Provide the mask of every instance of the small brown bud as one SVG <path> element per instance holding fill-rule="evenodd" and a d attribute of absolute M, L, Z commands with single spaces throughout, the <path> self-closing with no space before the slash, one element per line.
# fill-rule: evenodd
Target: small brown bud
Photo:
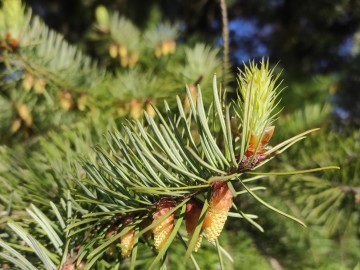
<path fill-rule="evenodd" d="M 196 199 L 192 199 L 187 203 L 186 208 L 185 218 L 186 222 L 186 229 L 190 240 L 192 237 L 197 225 L 198 225 L 199 220 L 202 208 L 202 203 L 198 200 Z M 195 247 L 195 252 L 197 252 L 201 245 L 202 237 L 202 236 L 201 232 L 198 238 Z"/>
<path fill-rule="evenodd" d="M 105 239 L 109 239 L 116 234 L 117 234 L 117 230 L 116 225 L 112 225 L 108 230 L 105 236 Z M 114 253 L 116 250 L 116 245 L 112 245 L 107 249 L 107 253 L 110 255 L 114 254 Z"/>

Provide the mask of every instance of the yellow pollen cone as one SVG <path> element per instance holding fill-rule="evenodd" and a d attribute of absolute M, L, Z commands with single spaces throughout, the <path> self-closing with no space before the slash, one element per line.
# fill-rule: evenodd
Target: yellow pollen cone
<path fill-rule="evenodd" d="M 218 237 L 223 229 L 225 223 L 227 219 L 227 215 L 232 205 L 233 197 L 231 192 L 228 187 L 226 182 L 219 182 L 214 183 L 212 187 L 213 191 L 212 196 L 210 200 L 208 209 L 204 220 L 203 225 L 205 236 L 209 242 L 213 243 Z"/>
<path fill-rule="evenodd" d="M 172 213 L 164 220 L 159 224 L 153 228 L 154 240 L 154 245 L 157 250 L 160 251 L 163 247 L 165 243 L 172 231 L 174 227 L 174 214 Z M 174 206 L 172 202 L 159 202 L 157 209 L 153 216 L 153 222 L 155 222 L 160 218 L 168 213 Z"/>

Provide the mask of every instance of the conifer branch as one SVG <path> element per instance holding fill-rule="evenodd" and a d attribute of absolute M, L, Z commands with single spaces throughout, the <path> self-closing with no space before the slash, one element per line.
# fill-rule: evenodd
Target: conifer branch
<path fill-rule="evenodd" d="M 42 228 L 46 228 L 47 234 L 59 254 L 71 244 L 75 255 L 62 254 L 62 265 L 85 262 L 85 269 L 89 269 L 108 252 L 116 250 L 113 246 L 116 241 L 121 240 L 121 252 L 124 257 L 130 256 L 135 243 L 139 246 L 153 246 L 147 232 L 153 231 L 155 237 L 154 246 L 158 253 L 150 267 L 155 267 L 165 254 L 167 249 L 176 238 L 182 225 L 186 210 L 195 201 L 199 202 L 198 220 L 192 220 L 192 214 L 186 216 L 185 223 L 192 222 L 192 234 L 185 257 L 189 259 L 192 252 L 200 247 L 202 233 L 211 243 L 216 242 L 228 217 L 243 218 L 261 230 L 259 225 L 253 221 L 251 215 L 243 213 L 233 202 L 233 197 L 242 192 L 255 198 L 261 204 L 272 210 L 303 224 L 301 221 L 269 205 L 255 193 L 263 187 L 244 185 L 243 174 L 255 170 L 299 140 L 304 134 L 292 137 L 271 151 L 268 144 L 274 128 L 269 129 L 274 122 L 277 93 L 278 89 L 266 62 L 262 61 L 259 66 L 252 63 L 239 78 L 239 90 L 243 98 L 239 99 L 239 103 L 227 104 L 219 97 L 216 79 L 214 79 L 213 92 L 214 104 L 206 111 L 203 100 L 201 88 L 197 90 L 198 95 L 193 99 L 191 91 L 187 89 L 190 111 L 185 112 L 182 102 L 178 102 L 179 115 L 175 114 L 165 102 L 165 114 L 153 107 L 157 114 L 155 119 L 145 113 L 144 122 L 136 121 L 123 123 L 120 131 L 111 133 L 110 152 L 100 147 L 96 147 L 98 162 L 84 161 L 84 169 L 87 174 L 86 179 L 77 181 L 76 201 L 70 201 L 70 205 L 76 205 L 77 212 L 64 219 L 56 215 L 62 225 L 66 219 L 65 237 L 62 241 L 47 224 L 48 220 L 33 211 L 28 212 Z M 35 249 L 41 261 L 50 268 L 54 263 L 58 264 L 60 260 L 46 255 L 30 239 L 29 246 Z M 238 126 L 231 126 L 231 117 L 239 120 Z M 240 183 L 244 190 L 236 188 L 230 181 Z M 222 249 L 217 242 L 219 255 L 222 262 Z M 97 234 L 96 238 L 89 239 L 87 235 Z M 238 214 L 228 213 L 233 207 Z M 80 245 L 83 249 L 75 250 Z M 10 253 L 14 252 L 7 248 Z"/>

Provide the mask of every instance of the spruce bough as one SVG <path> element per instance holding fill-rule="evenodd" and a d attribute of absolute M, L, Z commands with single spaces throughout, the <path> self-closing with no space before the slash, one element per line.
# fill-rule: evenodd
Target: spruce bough
<path fill-rule="evenodd" d="M 131 268 L 135 267 L 137 252 L 130 251 L 141 243 L 154 247 L 158 254 L 150 266 L 152 269 L 165 258 L 167 249 L 176 238 L 181 238 L 185 248 L 185 259 L 190 258 L 192 252 L 199 250 L 203 235 L 220 249 L 217 239 L 221 232 L 228 217 L 243 218 L 262 230 L 261 226 L 255 222 L 256 215 L 245 214 L 233 201 L 236 196 L 244 193 L 250 195 L 261 204 L 304 225 L 303 222 L 267 204 L 256 193 L 257 188 L 253 181 L 267 174 L 256 171 L 257 169 L 314 130 L 304 132 L 272 147 L 269 142 L 275 130 L 274 122 L 276 117 L 279 91 L 278 77 L 273 77 L 273 70 L 269 69 L 269 63 L 263 60 L 259 65 L 252 63 L 238 75 L 239 96 L 236 102 L 227 104 L 224 99 L 224 94 L 217 89 L 216 76 L 213 83 L 213 103 L 207 112 L 204 107 L 201 89 L 198 87 L 196 97 L 187 89 L 189 109 L 184 109 L 181 100 L 177 98 L 178 109 L 175 115 L 165 101 L 165 113 L 161 114 L 157 109 L 155 119 L 145 112 L 144 123 L 138 120 L 124 124 L 122 130 L 111 133 L 112 139 L 109 143 L 112 150 L 109 154 L 101 148 L 97 149 L 99 164 L 86 163 L 84 167 L 89 178 L 79 185 L 82 190 L 77 194 L 87 211 L 78 226 L 72 226 L 73 231 L 82 232 L 81 228 L 94 224 L 101 224 L 98 234 L 105 241 L 99 241 L 99 247 L 88 255 L 85 248 L 80 256 L 91 260 L 97 257 L 113 243 L 115 238 L 121 238 L 121 253 L 124 257 L 131 256 Z M 337 167 L 324 167 L 297 172 L 279 172 L 278 174 L 303 173 Z M 114 231 L 114 223 L 118 227 L 115 233 L 109 234 L 109 230 Z M 181 231 L 184 222 L 187 233 Z M 87 243 L 77 243 L 83 246 Z"/>

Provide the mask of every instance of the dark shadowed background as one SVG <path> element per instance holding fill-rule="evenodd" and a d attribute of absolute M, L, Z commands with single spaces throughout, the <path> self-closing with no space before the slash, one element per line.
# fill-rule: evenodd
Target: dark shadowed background
<path fill-rule="evenodd" d="M 250 59 L 258 59 L 264 56 L 270 58 L 271 62 L 279 62 L 281 67 L 285 69 L 285 84 L 290 87 L 294 84 L 303 83 L 306 89 L 316 75 L 327 76 L 331 82 L 330 94 L 337 93 L 330 98 L 335 104 L 334 120 L 338 125 L 338 119 L 343 124 L 360 124 L 360 96 L 359 92 L 360 82 L 359 74 L 360 68 L 360 1 L 350 0 L 340 0 L 336 1 L 328 0 L 305 0 L 300 2 L 292 0 L 255 0 L 251 1 L 239 0 L 227 1 L 228 6 L 231 58 L 234 69 Z M 63 33 L 70 42 L 82 45 L 84 50 L 91 52 L 89 45 L 84 38 L 94 20 L 94 10 L 100 4 L 117 11 L 129 18 L 140 28 L 144 28 L 150 23 L 154 23 L 158 20 L 165 20 L 179 23 L 182 33 L 181 37 L 183 42 L 195 36 L 199 39 L 220 46 L 221 42 L 221 17 L 218 0 L 210 0 L 193 1 L 155 0 L 142 1 L 138 0 L 103 0 L 76 0 L 26 0 L 25 2 L 52 28 Z"/>

